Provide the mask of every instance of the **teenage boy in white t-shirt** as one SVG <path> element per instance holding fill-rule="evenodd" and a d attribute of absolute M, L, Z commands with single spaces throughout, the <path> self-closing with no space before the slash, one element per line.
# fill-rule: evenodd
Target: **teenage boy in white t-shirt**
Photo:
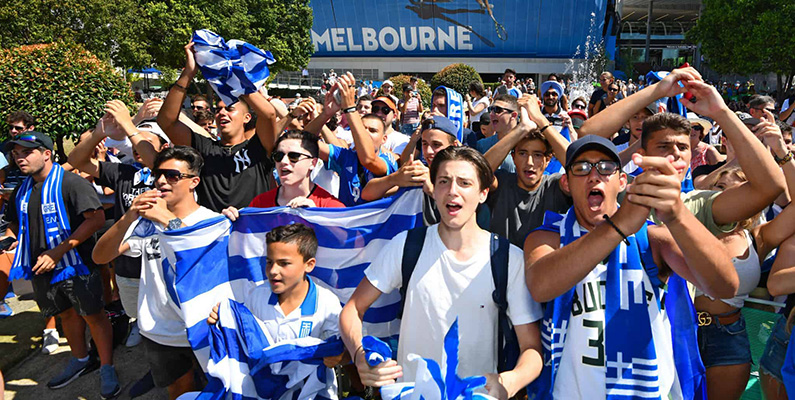
<path fill-rule="evenodd" d="M 523 254 L 519 248 L 510 245 L 508 260 L 507 313 L 513 323 L 521 352 L 515 369 L 497 374 L 497 307 L 492 297 L 494 286 L 490 265 L 490 234 L 477 226 L 475 212 L 479 204 L 484 203 L 494 177 L 488 163 L 482 155 L 471 148 L 450 146 L 436 154 L 430 170 L 434 198 L 441 214 L 441 223 L 428 228 L 422 251 L 408 285 L 402 318 L 397 360 L 390 360 L 372 368 L 366 363 L 361 344 L 363 314 L 384 293 L 388 293 L 402 286 L 401 260 L 407 233 L 402 233 L 389 242 L 382 251 L 381 263 L 371 265 L 365 272 L 365 276 L 343 309 L 340 319 L 341 332 L 347 348 L 355 361 L 362 383 L 368 386 L 384 386 L 403 376 L 408 380 L 414 380 L 414 365 L 407 363 L 407 354 L 412 353 L 435 360 L 444 368 L 444 336 L 457 317 L 460 333 L 458 376 L 486 375 L 489 394 L 504 400 L 514 395 L 537 377 L 542 367 L 540 334 L 537 322 L 542 315 L 540 305 L 532 300 L 524 281 Z"/>

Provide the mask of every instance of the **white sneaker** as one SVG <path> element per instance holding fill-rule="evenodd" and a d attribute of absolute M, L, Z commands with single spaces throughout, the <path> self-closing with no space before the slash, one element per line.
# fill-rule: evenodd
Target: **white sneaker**
<path fill-rule="evenodd" d="M 43 336 L 42 354 L 51 354 L 55 352 L 59 347 L 59 339 L 60 339 L 58 331 L 55 329 L 45 329 Z"/>
<path fill-rule="evenodd" d="M 141 343 L 142 340 L 137 322 L 137 321 L 133 320 L 132 323 L 131 328 L 126 341 L 125 346 L 129 348 L 134 347 Z"/>

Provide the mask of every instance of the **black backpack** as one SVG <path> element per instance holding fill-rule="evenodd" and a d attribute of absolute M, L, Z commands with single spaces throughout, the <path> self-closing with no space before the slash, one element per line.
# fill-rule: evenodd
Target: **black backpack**
<path fill-rule="evenodd" d="M 492 298 L 498 309 L 498 373 L 514 369 L 520 353 L 517 337 L 507 313 L 508 302 L 507 297 L 508 271 L 508 259 L 510 243 L 507 239 L 492 233 L 490 244 L 490 265 L 495 286 L 495 290 L 492 294 Z M 397 317 L 402 318 L 408 284 L 422 250 L 427 230 L 427 226 L 421 226 L 408 231 L 404 248 L 401 267 L 402 277 L 402 284 L 400 289 L 401 301 Z"/>

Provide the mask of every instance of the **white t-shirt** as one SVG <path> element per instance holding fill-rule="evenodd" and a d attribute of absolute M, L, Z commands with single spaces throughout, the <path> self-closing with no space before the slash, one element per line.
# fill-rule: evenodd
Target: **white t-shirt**
<path fill-rule="evenodd" d="M 635 161 L 629 160 L 622 168 L 623 172 L 627 174 L 631 174 L 636 171 L 639 167 L 633 162 Z M 629 147 L 629 143 L 623 143 L 621 144 L 616 146 L 617 150 L 621 152 L 625 150 Z"/>
<path fill-rule="evenodd" d="M 410 140 L 409 136 L 405 135 L 400 132 L 392 130 L 387 136 L 386 141 L 382 147 L 382 149 L 388 150 L 398 155 L 400 155 Z"/>
<path fill-rule="evenodd" d="M 475 110 L 479 104 L 485 104 L 485 107 L 479 112 L 471 116 L 470 117 L 470 122 L 480 122 L 480 119 L 483 114 L 488 112 L 488 106 L 490 105 L 490 101 L 488 97 L 484 96 L 474 101 L 472 105 Z"/>
<path fill-rule="evenodd" d="M 107 137 L 105 141 L 105 146 L 108 148 L 116 148 L 120 153 L 125 155 L 129 159 L 133 159 L 133 146 L 129 138 L 124 137 L 124 140 L 117 140 Z"/>
<path fill-rule="evenodd" d="M 273 293 L 268 283 L 255 287 L 246 297 L 245 304 L 256 318 L 262 322 L 270 337 L 277 343 L 283 341 L 310 336 L 322 339 L 339 336 L 339 315 L 342 308 L 339 299 L 328 289 L 317 284 L 310 278 L 310 288 L 302 304 L 286 316 L 279 305 L 277 295 Z"/>
<path fill-rule="evenodd" d="M 175 347 L 190 347 L 187 337 L 185 323 L 181 316 L 178 306 L 171 300 L 166 287 L 161 264 L 161 255 L 158 236 L 152 236 L 145 238 L 130 236 L 137 225 L 137 221 L 128 229 L 126 242 L 130 245 L 130 249 L 123 254 L 132 257 L 141 257 L 142 267 L 138 297 L 138 324 L 141 334 L 153 341 L 163 345 Z M 210 218 L 221 215 L 205 207 L 200 207 L 181 221 L 189 226 Z"/>
<path fill-rule="evenodd" d="M 582 280 L 575 287 L 576 292 L 572 305 L 572 312 L 568 322 L 564 347 L 553 390 L 553 399 L 606 399 L 606 357 L 604 349 L 604 340 L 606 332 L 605 321 L 605 292 L 607 277 L 607 266 L 601 262 Z M 656 300 L 652 299 L 649 304 L 653 314 L 657 316 L 652 322 L 652 332 L 654 344 L 657 351 L 658 374 L 661 399 L 667 398 L 674 382 L 675 372 L 672 351 L 671 330 L 666 313 L 659 311 Z M 631 359 L 622 360 L 624 370 L 631 368 Z M 644 272 L 643 279 L 647 287 L 652 287 L 648 277 Z M 614 366 L 615 362 L 611 359 L 610 366 Z"/>
<path fill-rule="evenodd" d="M 397 363 L 403 367 L 403 376 L 407 379 L 413 379 L 416 374 L 413 363 L 407 363 L 407 354 L 412 353 L 437 361 L 444 371 L 446 364 L 443 347 L 444 336 L 458 317 L 460 342 L 458 375 L 464 377 L 497 372 L 497 332 L 498 310 L 491 296 L 495 288 L 490 268 L 490 233 L 481 232 L 483 246 L 468 260 L 459 262 L 445 246 L 438 234 L 438 224 L 428 227 L 423 248 L 409 283 L 401 324 Z M 514 325 L 528 324 L 539 320 L 543 315 L 540 305 L 532 299 L 525 282 L 523 253 L 518 247 L 510 245 L 507 296 L 509 301 L 508 314 Z M 395 237 L 383 249 L 380 257 L 381 263 L 370 265 L 364 273 L 367 278 L 381 293 L 390 293 L 402 285 L 401 259 L 407 233 L 403 232 Z"/>

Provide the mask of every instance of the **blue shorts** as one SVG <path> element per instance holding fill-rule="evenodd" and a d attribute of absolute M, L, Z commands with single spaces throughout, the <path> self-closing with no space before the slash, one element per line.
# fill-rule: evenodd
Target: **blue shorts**
<path fill-rule="evenodd" d="M 773 377 L 780 382 L 783 383 L 781 370 L 783 366 L 790 337 L 786 332 L 786 323 L 787 319 L 782 316 L 776 323 L 772 329 L 771 333 L 759 362 L 761 371 Z"/>
<path fill-rule="evenodd" d="M 733 365 L 751 363 L 751 357 L 750 344 L 746 329 L 745 319 L 741 316 L 739 320 L 728 325 L 721 325 L 714 317 L 714 322 L 710 325 L 698 327 L 698 338 L 700 354 L 705 367 Z"/>

